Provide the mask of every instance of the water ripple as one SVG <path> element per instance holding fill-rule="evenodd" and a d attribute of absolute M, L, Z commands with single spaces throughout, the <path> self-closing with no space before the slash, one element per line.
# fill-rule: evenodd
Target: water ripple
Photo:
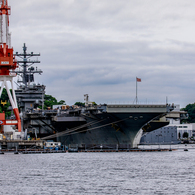
<path fill-rule="evenodd" d="M 195 156 L 195 150 L 190 150 L 187 152 L 182 151 L 166 152 L 134 153 L 74 153 L 52 154 L 21 155 L 7 154 L 0 156 L 0 187 L 0 194 L 29 194 L 27 195 L 41 194 L 45 195 L 50 194 L 54 195 L 57 194 L 80 194 L 78 195 L 87 194 L 140 194 L 148 195 L 157 194 L 195 194 L 195 171 L 193 168 L 195 164 L 193 157 Z"/>

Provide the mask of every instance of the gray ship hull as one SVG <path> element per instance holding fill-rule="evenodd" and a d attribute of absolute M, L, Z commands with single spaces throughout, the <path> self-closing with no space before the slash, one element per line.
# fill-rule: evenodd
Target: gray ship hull
<path fill-rule="evenodd" d="M 99 147 L 104 147 L 117 148 L 115 147 L 124 148 L 133 148 L 133 142 L 139 130 L 145 125 L 152 120 L 168 112 L 173 108 L 167 105 L 107 105 L 103 110 L 91 108 L 86 109 L 84 113 L 82 114 L 82 118 L 85 120 L 84 125 L 77 126 L 77 128 L 70 129 L 59 136 L 56 134 L 58 140 L 64 145 L 76 145 L 80 148 Z M 61 132 L 65 129 L 67 122 L 63 122 L 55 129 L 59 132 Z"/>

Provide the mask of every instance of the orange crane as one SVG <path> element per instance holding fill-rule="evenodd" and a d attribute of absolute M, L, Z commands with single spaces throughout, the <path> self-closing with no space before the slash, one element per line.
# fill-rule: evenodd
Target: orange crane
<path fill-rule="evenodd" d="M 21 121 L 17 104 L 16 97 L 14 89 L 13 80 L 14 77 L 16 77 L 16 73 L 14 73 L 14 71 L 17 67 L 17 62 L 13 54 L 13 47 L 11 47 L 11 35 L 9 32 L 9 17 L 11 9 L 8 5 L 8 4 L 7 0 L 0 0 L 0 83 L 1 81 L 0 98 L 2 93 L 4 87 L 5 87 L 9 97 L 10 102 L 12 106 L 16 119 L 17 120 L 5 120 L 5 114 L 3 113 L 0 114 L 0 125 L 16 125 L 17 128 L 20 133 L 21 131 Z M 10 89 L 12 89 L 12 93 L 11 95 Z"/>

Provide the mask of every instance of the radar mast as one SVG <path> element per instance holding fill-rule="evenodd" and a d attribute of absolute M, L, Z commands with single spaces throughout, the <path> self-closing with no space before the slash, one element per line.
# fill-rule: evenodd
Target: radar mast
<path fill-rule="evenodd" d="M 18 65 L 18 69 L 15 70 L 15 74 L 16 72 L 18 76 L 18 80 L 17 82 L 18 86 L 19 86 L 17 90 L 15 90 L 16 96 L 20 110 L 23 113 L 30 110 L 35 109 L 39 106 L 43 106 L 42 107 L 43 110 L 44 106 L 45 86 L 38 83 L 39 84 L 34 83 L 34 74 L 40 74 L 44 72 L 40 69 L 34 67 L 35 64 L 41 62 L 37 59 L 38 60 L 31 60 L 30 58 L 37 56 L 40 56 L 40 54 L 36 54 L 32 52 L 31 53 L 27 53 L 27 48 L 25 43 L 24 42 L 23 49 L 23 53 L 18 53 L 17 51 L 14 55 L 18 58 L 20 58 L 21 59 L 17 61 Z"/>
<path fill-rule="evenodd" d="M 40 56 L 40 54 L 36 54 L 32 52 L 31 53 L 27 53 L 27 48 L 25 43 L 24 42 L 23 49 L 23 53 L 20 53 L 20 55 L 17 51 L 14 55 L 22 59 L 17 61 L 19 68 L 19 69 L 15 71 L 17 74 L 23 80 L 18 80 L 18 83 L 23 83 L 26 87 L 30 85 L 31 82 L 34 82 L 34 74 L 36 73 L 41 74 L 42 72 L 42 70 L 36 68 L 35 69 L 33 65 L 36 63 L 40 63 L 40 61 L 38 60 L 30 60 L 30 58 L 36 56 Z"/>

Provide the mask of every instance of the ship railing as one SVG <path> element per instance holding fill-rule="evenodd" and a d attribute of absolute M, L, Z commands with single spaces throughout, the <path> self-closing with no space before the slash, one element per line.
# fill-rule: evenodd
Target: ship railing
<path fill-rule="evenodd" d="M 173 105 L 171 103 L 163 102 L 152 102 L 146 101 L 148 102 L 142 102 L 134 103 L 122 101 L 123 102 L 112 101 L 114 102 L 107 102 L 106 105 Z"/>

